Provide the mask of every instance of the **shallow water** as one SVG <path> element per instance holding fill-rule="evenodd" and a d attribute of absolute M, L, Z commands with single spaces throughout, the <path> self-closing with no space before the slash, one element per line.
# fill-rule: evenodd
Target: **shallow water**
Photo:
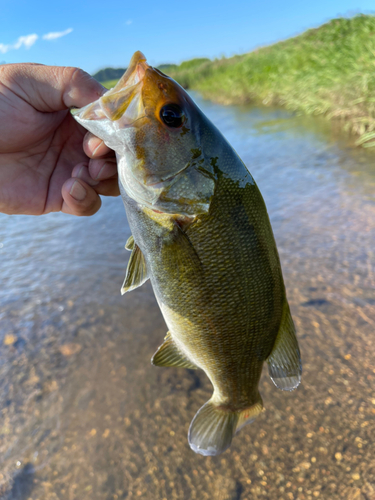
<path fill-rule="evenodd" d="M 211 385 L 202 371 L 151 367 L 150 358 L 162 341 L 167 330 L 148 283 L 121 298 L 120 291 L 129 254 L 123 248 L 130 233 L 121 199 L 106 199 L 98 214 L 85 220 L 61 214 L 38 217 L 0 215 L 0 497 L 6 499 L 36 499 L 99 500 L 139 498 L 154 500 L 227 499 L 375 499 L 375 261 L 375 153 L 353 148 L 343 134 L 334 134 L 326 120 L 293 116 L 285 110 L 218 106 L 195 96 L 201 107 L 234 146 L 254 176 L 265 198 L 279 249 L 289 301 L 298 332 L 304 368 L 302 385 L 293 393 L 278 392 L 264 372 L 260 388 L 266 411 L 236 436 L 230 449 L 218 457 L 195 456 L 187 444 L 187 431 L 194 414 L 211 395 Z"/>

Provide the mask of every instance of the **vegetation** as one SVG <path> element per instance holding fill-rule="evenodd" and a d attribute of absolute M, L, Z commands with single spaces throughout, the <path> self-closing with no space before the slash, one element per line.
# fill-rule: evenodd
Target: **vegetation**
<path fill-rule="evenodd" d="M 114 80 L 117 81 L 122 75 L 126 70 L 126 68 L 115 68 L 107 67 L 109 68 L 102 69 L 93 75 L 94 78 L 100 82 L 105 82 L 110 80 Z"/>
<path fill-rule="evenodd" d="M 113 88 L 126 70 L 127 69 L 119 69 L 108 68 L 99 71 L 92 76 L 97 79 L 102 85 L 108 89 Z M 179 66 L 175 64 L 163 64 L 158 66 L 158 69 L 164 73 L 169 74 L 177 69 Z"/>
<path fill-rule="evenodd" d="M 165 73 L 172 71 L 178 68 L 178 65 L 176 64 L 162 64 L 157 67 L 157 68 L 161 71 Z"/>
<path fill-rule="evenodd" d="M 225 104 L 234 103 L 261 103 L 267 105 L 282 105 L 291 110 L 311 114 L 323 114 L 332 119 L 341 119 L 344 126 L 359 136 L 357 143 L 367 147 L 375 146 L 375 16 L 361 15 L 349 19 L 345 18 L 336 19 L 316 29 L 311 29 L 298 36 L 252 52 L 241 56 L 212 60 L 204 59 L 195 59 L 187 61 L 176 67 L 172 65 L 163 70 L 185 87 L 197 90 L 207 97 Z"/>
<path fill-rule="evenodd" d="M 101 84 L 108 89 L 110 89 L 114 87 L 118 81 L 118 78 L 116 79 L 104 81 L 100 81 Z"/>

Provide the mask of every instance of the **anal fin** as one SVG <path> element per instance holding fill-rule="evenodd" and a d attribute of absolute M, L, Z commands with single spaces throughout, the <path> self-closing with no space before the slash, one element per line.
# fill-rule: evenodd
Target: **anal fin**
<path fill-rule="evenodd" d="M 145 259 L 142 252 L 138 246 L 133 242 L 132 253 L 129 260 L 127 268 L 126 273 L 125 279 L 121 289 L 121 293 L 122 295 L 142 285 L 149 278 L 148 276 L 146 264 Z M 128 246 L 130 238 L 127 243 Z"/>
<path fill-rule="evenodd" d="M 177 347 L 170 334 L 168 331 L 164 342 L 158 349 L 152 358 L 151 363 L 156 366 L 171 367 L 180 367 L 193 369 L 197 369 L 198 367 L 184 356 Z"/>
<path fill-rule="evenodd" d="M 301 378 L 302 368 L 299 348 L 294 325 L 287 302 L 284 307 L 284 311 L 279 331 L 271 354 L 267 360 L 269 373 L 270 377 L 278 389 L 291 391 L 299 385 Z"/>

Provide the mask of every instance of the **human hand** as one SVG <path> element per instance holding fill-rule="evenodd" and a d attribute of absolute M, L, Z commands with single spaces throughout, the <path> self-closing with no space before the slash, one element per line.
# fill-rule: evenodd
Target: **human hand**
<path fill-rule="evenodd" d="M 0 211 L 9 214 L 27 214 L 38 215 L 59 211 L 76 215 L 92 215 L 101 207 L 100 195 L 115 196 L 119 195 L 116 164 L 114 153 L 106 147 L 100 139 L 85 131 L 73 118 L 68 109 L 72 107 L 81 107 L 99 98 L 106 90 L 86 73 L 77 68 L 44 66 L 36 64 L 10 64 L 0 66 Z"/>

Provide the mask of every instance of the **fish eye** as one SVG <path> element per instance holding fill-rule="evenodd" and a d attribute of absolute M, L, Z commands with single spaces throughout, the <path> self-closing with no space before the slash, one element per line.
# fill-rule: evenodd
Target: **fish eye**
<path fill-rule="evenodd" d="M 161 108 L 160 113 L 160 117 L 164 124 L 171 128 L 177 128 L 181 127 L 185 120 L 185 115 L 181 107 L 177 104 L 167 104 Z"/>

